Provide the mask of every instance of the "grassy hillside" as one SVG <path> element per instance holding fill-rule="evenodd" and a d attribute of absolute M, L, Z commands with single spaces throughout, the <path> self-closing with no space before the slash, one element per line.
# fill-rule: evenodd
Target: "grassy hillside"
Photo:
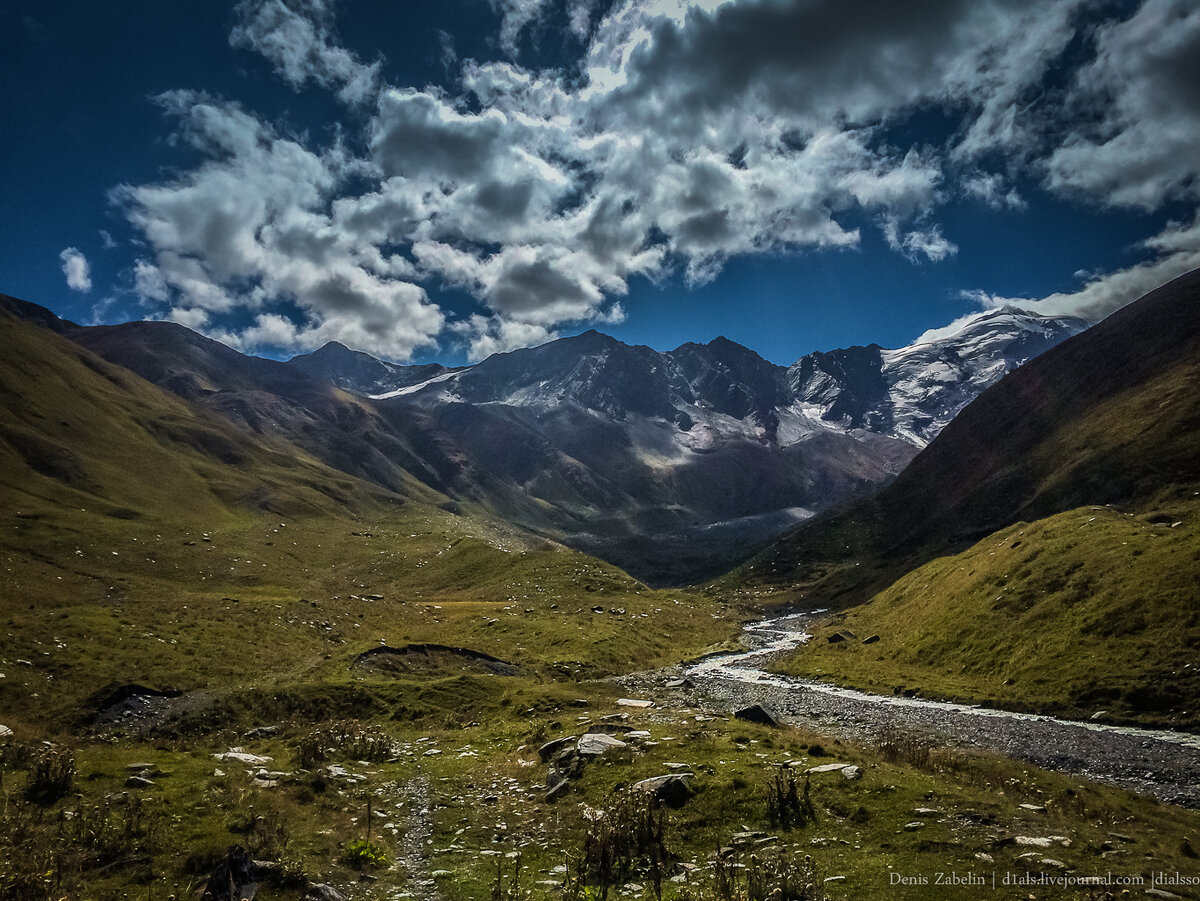
<path fill-rule="evenodd" d="M 0 363 L 0 498 L 0 609 L 9 633 L 0 657 L 0 707 L 8 718 L 60 727 L 87 719 L 89 699 L 101 688 L 129 682 L 170 689 L 230 691 L 283 682 L 346 682 L 352 657 L 372 644 L 432 641 L 467 646 L 528 666 L 605 673 L 670 659 L 682 649 L 697 650 L 725 635 L 732 625 L 664 595 L 655 595 L 617 569 L 459 506 L 453 514 L 442 508 L 447 499 L 410 478 L 403 494 L 382 489 L 322 464 L 274 435 L 255 442 L 237 428 L 44 329 L 5 317 L 6 353 Z M 667 604 L 671 627 L 662 626 Z"/>
<path fill-rule="evenodd" d="M 795 675 L 826 678 L 883 693 L 917 688 L 925 695 L 983 701 L 1008 708 L 1061 713 L 1086 719 L 1099 712 L 1101 721 L 1141 721 L 1193 729 L 1200 726 L 1200 656 L 1200 504 L 1194 496 L 1170 501 L 1151 513 L 1136 515 L 1105 507 L 1086 507 L 1001 530 L 961 554 L 938 558 L 910 572 L 866 604 L 828 618 L 783 669 Z M 830 642 L 829 638 L 849 630 L 851 640 Z"/>

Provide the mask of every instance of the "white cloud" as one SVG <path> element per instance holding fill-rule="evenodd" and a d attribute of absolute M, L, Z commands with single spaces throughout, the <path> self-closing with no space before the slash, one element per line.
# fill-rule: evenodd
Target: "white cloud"
<path fill-rule="evenodd" d="M 968 292 L 967 297 L 985 309 L 1008 307 L 1023 309 L 1049 316 L 1074 316 L 1096 322 L 1170 280 L 1200 267 L 1200 214 L 1190 223 L 1173 223 L 1159 233 L 1141 243 L 1141 248 L 1153 254 L 1150 259 L 1122 269 L 1106 273 L 1080 273 L 1087 281 L 1078 291 L 1054 293 L 1040 298 L 1022 298 L 998 296 L 984 291 Z"/>
<path fill-rule="evenodd" d="M 1102 28 L 1096 36 L 1096 59 L 1076 72 L 1070 103 L 1082 123 L 1066 136 L 1047 162 L 1047 183 L 1052 189 L 1086 196 L 1104 203 L 1153 210 L 1169 197 L 1200 197 L 1200 94 L 1200 8 L 1191 0 L 1145 0 L 1132 16 Z"/>
<path fill-rule="evenodd" d="M 339 97 L 348 103 L 361 103 L 372 99 L 379 81 L 381 63 L 365 64 L 343 47 L 338 46 L 333 27 L 332 0 L 241 0 L 235 9 L 238 20 L 230 36 L 232 46 L 255 50 L 272 62 L 280 75 L 298 89 L 309 81 L 337 90 Z"/>
<path fill-rule="evenodd" d="M 996 173 L 976 172 L 964 178 L 961 184 L 967 196 L 981 201 L 986 205 L 994 209 L 1008 208 L 1018 210 L 1025 209 L 1027 204 L 1014 187 L 1008 187 L 1004 178 Z"/>
<path fill-rule="evenodd" d="M 241 0 L 232 44 L 262 53 L 290 85 L 322 85 L 363 110 L 362 129 L 320 145 L 280 131 L 235 104 L 179 90 L 160 98 L 206 161 L 170 180 L 114 192 L 150 249 L 134 270 L 136 291 L 148 305 L 191 320 L 236 345 L 305 349 L 332 338 L 400 360 L 451 332 L 476 355 L 546 338 L 567 324 L 612 320 L 633 278 L 662 279 L 678 272 L 692 285 L 714 278 L 732 256 L 853 247 L 862 239 L 857 222 L 875 223 L 890 248 L 911 260 L 941 261 L 958 251 L 937 220 L 940 206 L 957 195 L 992 208 L 1023 209 L 1015 182 L 1041 172 L 1052 189 L 1145 208 L 1195 190 L 1200 114 L 1187 73 L 1200 17 L 1183 2 L 1149 0 L 1128 20 L 1107 23 L 1094 33 L 1095 55 L 1057 92 L 1042 83 L 1074 36 L 1083 36 L 1082 0 L 929 0 L 918 15 L 893 0 L 781 0 L 617 2 L 597 22 L 593 0 L 567 0 L 563 10 L 575 35 L 590 41 L 577 71 L 533 70 L 514 63 L 521 36 L 550 14 L 550 0 L 493 0 L 508 61 L 462 61 L 457 91 L 385 85 L 379 61 L 368 65 L 338 43 L 331 0 Z M 913 113 L 937 107 L 959 122 L 942 146 L 893 146 L 895 130 Z M 477 299 L 477 308 L 451 326 L 425 290 L 434 285 L 461 289 Z M 1149 243 L 1158 265 L 1187 252 Z M 441 41 L 443 61 L 456 64 L 449 42 Z"/>
<path fill-rule="evenodd" d="M 59 254 L 62 265 L 62 269 L 68 285 L 72 290 L 84 293 L 89 292 L 92 287 L 89 264 L 85 256 L 76 247 L 68 247 Z"/>

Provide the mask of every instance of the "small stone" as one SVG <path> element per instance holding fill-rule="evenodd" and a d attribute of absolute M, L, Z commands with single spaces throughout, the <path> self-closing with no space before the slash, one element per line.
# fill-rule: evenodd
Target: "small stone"
<path fill-rule="evenodd" d="M 925 822 L 919 821 L 912 821 L 904 825 L 903 829 L 910 832 L 922 829 L 926 826 Z"/>
<path fill-rule="evenodd" d="M 846 878 L 844 875 L 837 875 L 833 876 L 827 877 L 822 881 L 825 883 L 837 883 L 844 882 Z"/>
<path fill-rule="evenodd" d="M 126 779 L 125 786 L 131 788 L 148 788 L 154 786 L 155 782 L 151 779 L 138 775 L 131 775 Z"/>
<path fill-rule="evenodd" d="M 880 635 L 875 634 L 863 639 L 862 643 L 865 645 L 876 643 L 880 640 Z"/>
<path fill-rule="evenodd" d="M 260 756 L 247 753 L 240 747 L 235 747 L 224 753 L 213 754 L 216 759 L 227 762 L 232 761 L 255 765 L 260 765 L 271 761 L 273 759 L 268 756 Z"/>
<path fill-rule="evenodd" d="M 843 778 L 849 781 L 857 780 L 862 778 L 862 770 L 857 766 L 852 765 L 844 767 L 841 771 Z"/>
<path fill-rule="evenodd" d="M 654 702 L 650 700 L 635 699 L 627 698 L 620 698 L 615 702 L 619 706 L 623 706 L 637 708 L 648 708 L 654 706 Z"/>
<path fill-rule="evenodd" d="M 570 789 L 570 780 L 563 778 L 546 793 L 545 799 L 547 803 L 552 803 L 566 794 Z"/>
<path fill-rule="evenodd" d="M 974 856 L 977 859 L 985 863 L 993 863 L 994 860 L 993 856 L 985 852 L 976 852 Z"/>
<path fill-rule="evenodd" d="M 1046 812 L 1045 806 L 1028 803 L 1022 803 L 1018 805 L 1022 809 L 1033 812 L 1042 813 Z"/>

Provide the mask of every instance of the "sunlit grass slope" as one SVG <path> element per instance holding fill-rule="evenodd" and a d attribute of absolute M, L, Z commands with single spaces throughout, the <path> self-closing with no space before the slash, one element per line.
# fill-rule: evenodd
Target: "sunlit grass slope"
<path fill-rule="evenodd" d="M 939 558 L 915 569 L 865 604 L 827 619 L 812 639 L 783 668 L 792 674 L 829 679 L 886 693 L 915 687 L 924 694 L 984 701 L 1003 706 L 1088 717 L 1098 713 L 1101 720 L 1136 720 L 1193 728 L 1200 724 L 1196 701 L 1200 696 L 1200 503 L 1192 496 L 1139 515 L 1107 507 L 1086 507 L 998 531 L 960 554 Z M 829 638 L 848 630 L 854 637 L 830 643 Z"/>

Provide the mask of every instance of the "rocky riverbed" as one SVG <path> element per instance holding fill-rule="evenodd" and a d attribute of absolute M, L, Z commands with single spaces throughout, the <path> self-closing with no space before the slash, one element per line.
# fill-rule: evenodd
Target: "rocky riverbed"
<path fill-rule="evenodd" d="M 676 704 L 726 713 L 757 703 L 768 707 L 786 722 L 858 741 L 875 742 L 895 733 L 916 736 L 945 746 L 977 748 L 1121 787 L 1184 806 L 1200 808 L 1200 735 L 1117 726 L 907 697 L 873 695 L 826 683 L 795 679 L 765 671 L 770 661 L 808 641 L 805 625 L 822 611 L 809 611 L 749 624 L 743 632 L 746 651 L 715 656 L 687 665 L 625 677 L 620 681 L 642 697 L 656 697 L 663 706 Z"/>

